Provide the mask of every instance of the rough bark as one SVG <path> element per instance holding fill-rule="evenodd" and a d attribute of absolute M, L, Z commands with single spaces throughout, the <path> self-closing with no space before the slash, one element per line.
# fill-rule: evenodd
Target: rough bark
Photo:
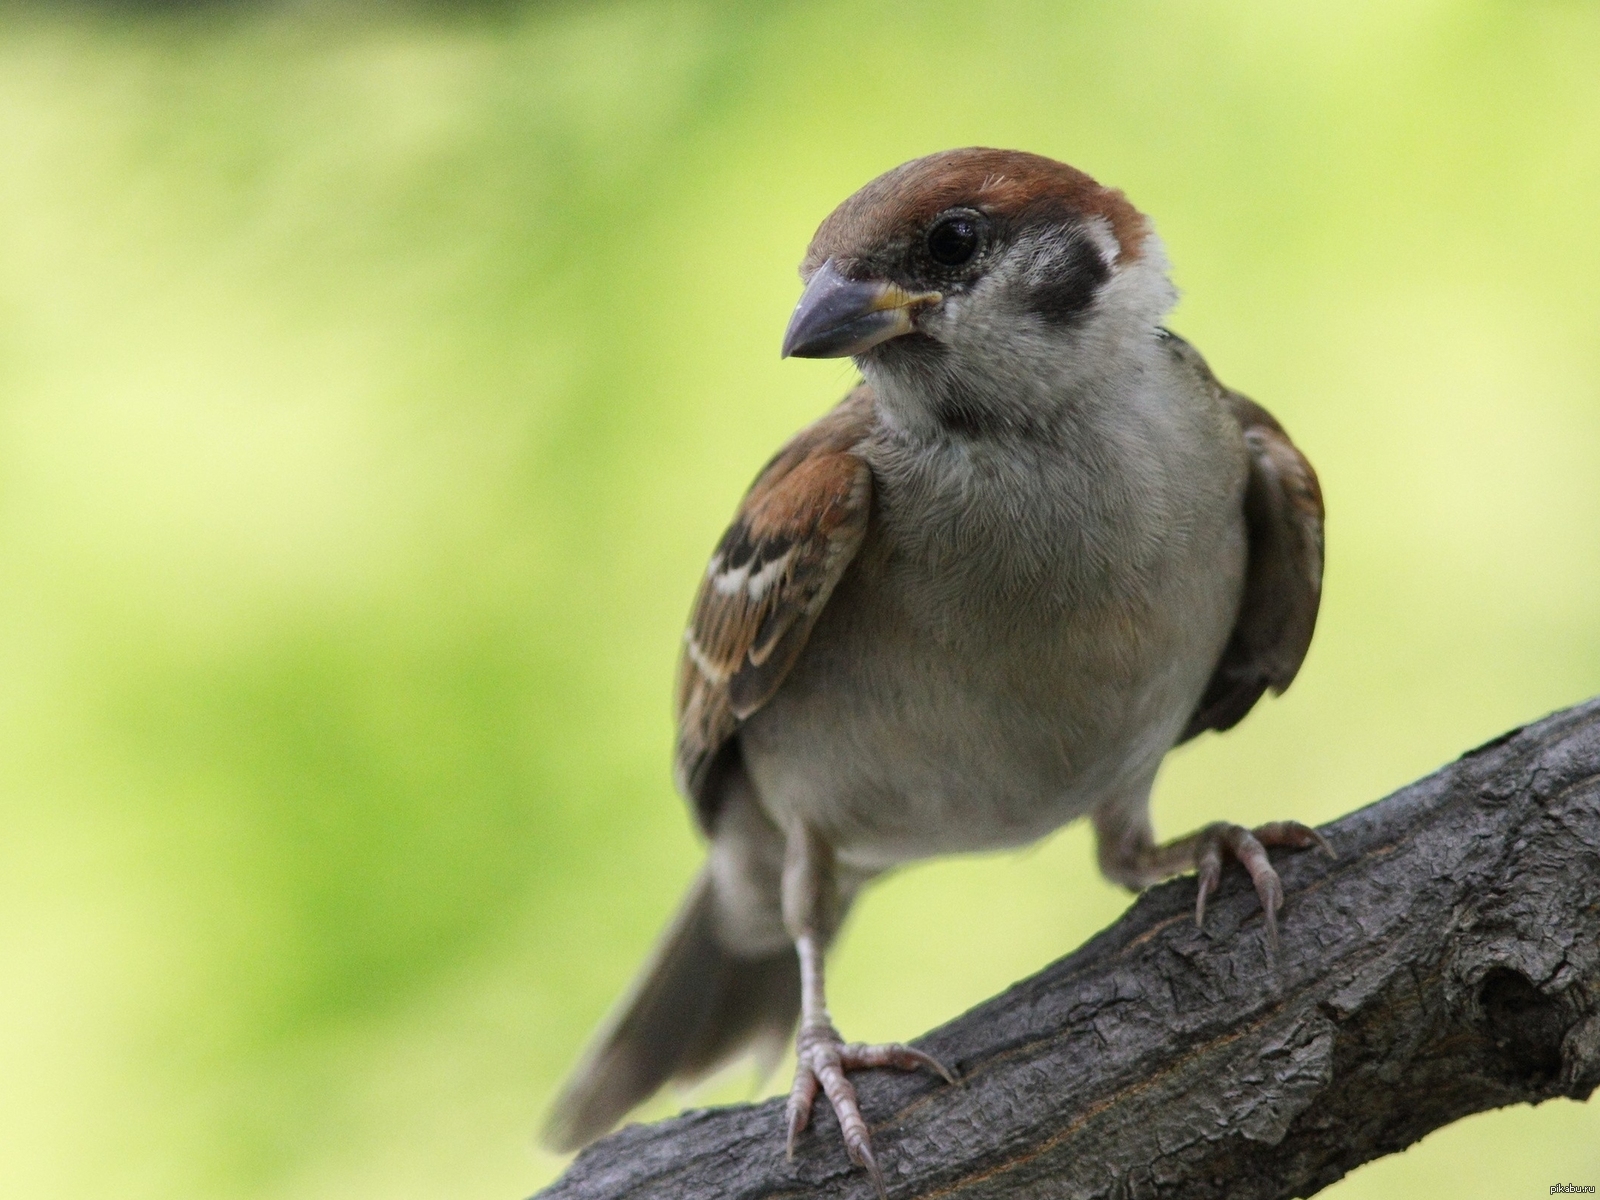
<path fill-rule="evenodd" d="M 1312 852 L 1276 856 L 1288 896 L 1281 949 L 1269 950 L 1256 898 L 1239 870 L 1229 870 L 1202 932 L 1194 927 L 1192 877 L 1147 891 L 1121 920 L 1080 949 L 917 1042 L 964 1076 L 954 1088 L 919 1076 L 871 1070 L 854 1075 L 892 1197 L 1303 1197 L 1469 1113 L 1558 1096 L 1586 1099 L 1600 1080 L 1600 698 L 1498 738 L 1423 780 L 1323 828 L 1341 857 L 1334 863 Z M 695 1111 L 651 1126 L 630 1126 L 589 1147 L 542 1196 L 549 1200 L 872 1196 L 869 1179 L 847 1163 L 829 1107 L 821 1102 L 793 1163 L 785 1162 L 782 1102 Z"/>

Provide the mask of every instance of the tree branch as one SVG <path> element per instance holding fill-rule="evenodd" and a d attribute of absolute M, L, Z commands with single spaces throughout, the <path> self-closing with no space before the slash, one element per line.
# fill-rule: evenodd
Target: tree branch
<path fill-rule="evenodd" d="M 1585 1100 L 1600 1080 L 1600 698 L 1498 738 L 1427 778 L 1325 827 L 1340 860 L 1307 852 L 1279 857 L 1288 898 L 1281 950 L 1269 953 L 1257 901 L 1241 870 L 1229 870 L 1201 933 L 1194 925 L 1192 877 L 1147 891 L 1121 920 L 1077 951 L 921 1039 L 919 1045 L 962 1073 L 959 1087 L 881 1070 L 854 1075 L 892 1197 L 1295 1197 L 1312 1195 L 1361 1163 L 1398 1150 L 1468 1113 L 1559 1096 Z M 793 1163 L 785 1162 L 782 1101 L 697 1111 L 653 1125 L 628 1127 L 588 1148 L 542 1196 L 549 1200 L 872 1196 L 867 1175 L 849 1167 L 828 1105 L 821 1103 Z"/>

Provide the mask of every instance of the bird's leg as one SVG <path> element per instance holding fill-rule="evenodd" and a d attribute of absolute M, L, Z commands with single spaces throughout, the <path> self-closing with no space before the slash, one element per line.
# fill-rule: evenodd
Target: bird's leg
<path fill-rule="evenodd" d="M 1269 941 L 1277 946 L 1277 914 L 1285 899 L 1281 880 L 1268 858 L 1266 847 L 1308 848 L 1314 846 L 1335 857 L 1332 847 L 1319 832 L 1296 821 L 1275 821 L 1251 829 L 1224 822 L 1215 822 L 1185 836 L 1163 844 L 1154 843 L 1146 809 L 1141 805 L 1134 811 L 1114 806 L 1094 813 L 1100 869 L 1110 879 L 1138 889 L 1191 869 L 1197 872 L 1196 924 L 1202 925 L 1208 897 L 1217 891 L 1224 857 L 1233 857 L 1248 871 L 1262 905 Z"/>
<path fill-rule="evenodd" d="M 800 829 L 789 836 L 783 878 L 783 916 L 796 945 L 801 971 L 801 1018 L 796 1040 L 797 1068 L 787 1107 L 787 1152 L 792 1159 L 798 1135 L 806 1128 L 817 1093 L 821 1089 L 834 1109 L 850 1160 L 868 1171 L 881 1198 L 885 1193 L 885 1184 L 854 1089 L 844 1073 L 850 1069 L 888 1067 L 905 1070 L 929 1069 L 954 1084 L 954 1075 L 930 1055 L 899 1044 L 847 1044 L 833 1026 L 825 1002 L 824 953 L 838 907 L 831 848 L 811 830 Z"/>

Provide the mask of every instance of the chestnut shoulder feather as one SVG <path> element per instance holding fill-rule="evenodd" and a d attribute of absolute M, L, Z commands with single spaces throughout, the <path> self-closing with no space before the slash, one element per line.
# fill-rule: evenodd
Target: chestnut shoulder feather
<path fill-rule="evenodd" d="M 1279 695 L 1292 683 L 1309 648 L 1320 604 L 1324 550 L 1324 507 L 1317 474 L 1280 425 L 1261 405 L 1219 384 L 1199 354 L 1182 339 L 1163 330 L 1169 348 L 1218 392 L 1237 422 L 1247 452 L 1248 472 L 1243 501 L 1247 540 L 1247 570 L 1238 616 L 1231 636 L 1196 709 L 1179 740 L 1183 742 L 1207 730 L 1227 731 L 1244 717 L 1268 688 Z"/>
<path fill-rule="evenodd" d="M 710 833 L 719 807 L 721 774 L 737 727 L 772 696 L 792 666 L 842 574 L 859 549 L 867 527 L 872 491 L 871 470 L 856 450 L 873 426 L 873 396 L 864 383 L 821 419 L 794 436 L 760 472 L 714 552 L 695 600 L 679 664 L 675 711 L 677 724 L 676 779 L 706 833 Z"/>

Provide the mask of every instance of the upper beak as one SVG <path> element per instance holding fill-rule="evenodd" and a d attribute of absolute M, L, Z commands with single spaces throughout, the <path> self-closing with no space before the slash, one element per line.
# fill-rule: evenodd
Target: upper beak
<path fill-rule="evenodd" d="M 792 315 L 782 344 L 782 357 L 824 358 L 853 355 L 913 329 L 912 314 L 916 308 L 942 300 L 939 292 L 912 293 L 890 282 L 879 280 L 852 281 L 844 277 L 829 258 L 811 277 Z"/>

